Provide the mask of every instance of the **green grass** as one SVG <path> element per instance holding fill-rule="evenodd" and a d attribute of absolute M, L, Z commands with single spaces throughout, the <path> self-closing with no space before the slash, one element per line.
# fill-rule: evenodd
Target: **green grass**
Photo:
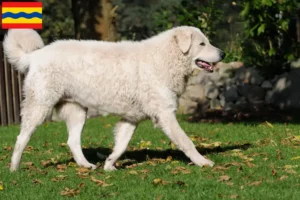
<path fill-rule="evenodd" d="M 119 170 L 112 172 L 103 172 L 103 161 L 97 157 L 96 152 L 108 155 L 113 145 L 113 136 L 112 131 L 114 124 L 118 121 L 118 117 L 109 117 L 105 118 L 96 118 L 88 120 L 83 133 L 82 142 L 87 159 L 97 164 L 99 168 L 94 171 L 86 171 L 75 166 L 68 148 L 65 144 L 67 140 L 66 126 L 62 122 L 45 124 L 40 126 L 32 138 L 27 149 L 22 158 L 21 169 L 15 173 L 10 173 L 8 167 L 14 144 L 19 131 L 19 126 L 0 127 L 0 200 L 37 199 L 67 199 L 61 193 L 65 188 L 74 189 L 75 196 L 70 198 L 81 199 L 203 199 L 228 199 L 232 198 L 245 199 L 299 199 L 300 195 L 300 125 L 294 124 L 225 124 L 189 123 L 180 117 L 181 126 L 205 155 L 216 163 L 215 168 L 202 168 L 189 164 L 189 160 L 181 153 L 173 149 L 165 135 L 158 129 L 154 129 L 152 123 L 148 121 L 141 123 L 131 141 L 127 152 L 117 163 Z M 58 177 L 56 182 L 51 179 Z"/>

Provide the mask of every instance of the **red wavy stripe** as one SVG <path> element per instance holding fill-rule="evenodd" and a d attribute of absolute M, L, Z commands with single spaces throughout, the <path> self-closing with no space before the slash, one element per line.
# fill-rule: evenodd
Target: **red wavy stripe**
<path fill-rule="evenodd" d="M 42 24 L 2 24 L 2 29 L 29 29 L 27 28 L 32 29 L 42 29 Z"/>

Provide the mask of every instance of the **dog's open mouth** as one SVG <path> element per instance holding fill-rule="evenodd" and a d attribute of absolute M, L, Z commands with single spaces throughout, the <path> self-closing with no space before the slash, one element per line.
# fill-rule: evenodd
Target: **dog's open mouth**
<path fill-rule="evenodd" d="M 196 65 L 200 68 L 206 70 L 208 72 L 213 72 L 214 70 L 214 66 L 211 64 L 205 61 L 204 61 L 197 59 L 196 61 Z"/>

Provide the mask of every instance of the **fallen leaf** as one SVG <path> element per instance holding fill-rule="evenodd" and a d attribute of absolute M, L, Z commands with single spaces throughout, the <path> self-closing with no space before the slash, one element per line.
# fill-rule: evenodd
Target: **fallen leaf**
<path fill-rule="evenodd" d="M 155 178 L 153 181 L 153 184 L 156 185 L 165 185 L 169 183 L 169 182 L 159 178 Z"/>
<path fill-rule="evenodd" d="M 234 184 L 231 182 L 226 182 L 226 185 L 231 186 Z"/>
<path fill-rule="evenodd" d="M 106 187 L 114 185 L 112 184 L 107 184 L 105 181 L 96 179 L 94 176 L 91 176 L 90 179 L 98 185 L 96 186 L 101 186 Z"/>
<path fill-rule="evenodd" d="M 5 145 L 4 150 L 8 151 L 12 151 L 13 148 L 10 146 L 6 146 Z"/>
<path fill-rule="evenodd" d="M 52 163 L 49 159 L 48 161 L 43 161 L 42 159 L 41 163 L 43 167 L 45 167 L 51 164 Z"/>
<path fill-rule="evenodd" d="M 250 162 L 245 162 L 246 165 L 250 168 L 257 166 L 256 165 Z"/>
<path fill-rule="evenodd" d="M 225 167 L 232 166 L 237 166 L 238 167 L 242 165 L 241 163 L 235 162 L 230 162 L 232 163 L 228 163 L 224 165 Z"/>
<path fill-rule="evenodd" d="M 25 162 L 24 165 L 29 166 L 33 166 L 33 162 Z"/>
<path fill-rule="evenodd" d="M 58 164 L 56 167 L 59 172 L 63 172 L 67 169 L 67 165 L 65 164 L 60 164 L 62 165 Z"/>
<path fill-rule="evenodd" d="M 106 124 L 105 127 L 107 128 L 113 126 L 110 124 Z"/>
<path fill-rule="evenodd" d="M 137 175 L 138 173 L 138 172 L 134 170 L 132 170 L 128 172 L 130 173 L 128 174 Z"/>
<path fill-rule="evenodd" d="M 56 176 L 56 177 L 51 179 L 51 181 L 56 182 L 58 182 L 63 180 L 68 176 L 64 175 L 60 175 Z"/>
<path fill-rule="evenodd" d="M 170 162 L 172 160 L 172 156 L 168 156 L 166 160 L 168 162 Z"/>
<path fill-rule="evenodd" d="M 231 179 L 232 178 L 226 175 L 221 175 L 223 176 L 220 176 L 218 181 L 227 181 Z"/>
<path fill-rule="evenodd" d="M 146 141 L 142 140 L 141 142 L 140 140 L 139 148 L 142 149 L 150 147 L 152 144 L 152 142 L 150 141 Z"/>
<path fill-rule="evenodd" d="M 230 199 L 236 199 L 240 196 L 236 194 L 234 195 L 229 196 Z"/>
<path fill-rule="evenodd" d="M 269 128 L 274 128 L 274 126 L 270 123 L 268 121 L 264 122 L 268 125 L 267 126 L 271 127 Z"/>
<path fill-rule="evenodd" d="M 4 190 L 3 184 L 0 180 L 0 191 Z"/>
<path fill-rule="evenodd" d="M 210 148 L 221 147 L 219 146 L 223 143 L 219 142 L 216 142 L 208 144 L 206 143 L 200 143 L 200 147 L 201 146 L 205 148 Z"/>
<path fill-rule="evenodd" d="M 35 149 L 31 146 L 27 146 L 25 149 L 25 151 L 31 151 Z"/>
<path fill-rule="evenodd" d="M 180 172 L 183 174 L 189 174 L 192 172 L 188 169 L 183 167 L 177 167 L 170 173 L 174 174 L 178 174 Z"/>
<path fill-rule="evenodd" d="M 76 189 L 70 189 L 66 187 L 67 188 L 63 188 L 65 189 L 59 193 L 63 196 L 73 197 L 79 194 L 80 193 L 79 189 L 75 188 Z"/>
<path fill-rule="evenodd" d="M 72 162 L 69 162 L 68 165 L 70 167 L 76 167 L 77 166 L 76 163 Z"/>
<path fill-rule="evenodd" d="M 256 181 L 251 183 L 247 184 L 250 186 L 258 186 L 263 182 L 261 181 Z"/>
<path fill-rule="evenodd" d="M 68 146 L 67 143 L 61 143 L 60 146 L 63 147 L 64 147 Z"/>
<path fill-rule="evenodd" d="M 85 187 L 85 183 L 81 183 L 77 186 L 80 188 L 81 188 Z"/>
<path fill-rule="evenodd" d="M 295 160 L 300 159 L 300 156 L 295 157 L 291 158 L 291 160 Z"/>
<path fill-rule="evenodd" d="M 185 186 L 186 185 L 185 182 L 181 181 L 177 181 L 176 184 L 180 186 Z"/>
<path fill-rule="evenodd" d="M 89 168 L 81 167 L 79 168 L 78 168 L 75 170 L 79 173 L 85 173 L 90 172 L 90 169 Z"/>
<path fill-rule="evenodd" d="M 275 176 L 277 175 L 277 173 L 275 169 L 272 169 L 272 175 Z"/>
<path fill-rule="evenodd" d="M 290 174 L 296 174 L 296 171 L 292 169 L 286 169 L 285 171 Z"/>
<path fill-rule="evenodd" d="M 280 177 L 279 180 L 281 181 L 289 177 L 286 175 L 284 175 Z"/>
<path fill-rule="evenodd" d="M 286 165 L 282 168 L 287 169 L 298 168 L 300 166 L 298 165 Z"/>
<path fill-rule="evenodd" d="M 231 168 L 229 167 L 218 166 L 214 167 L 211 171 L 223 171 L 228 170 Z"/>
<path fill-rule="evenodd" d="M 35 179 L 33 181 L 34 184 L 43 184 L 43 182 L 39 181 L 41 180 Z"/>

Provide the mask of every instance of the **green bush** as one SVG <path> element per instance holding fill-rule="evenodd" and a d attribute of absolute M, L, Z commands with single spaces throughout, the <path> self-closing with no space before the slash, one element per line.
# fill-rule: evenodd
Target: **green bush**
<path fill-rule="evenodd" d="M 289 62 L 299 57 L 299 44 L 296 40 L 296 24 L 297 14 L 299 18 L 300 8 L 299 10 L 300 3 L 297 3 L 296 0 L 245 0 L 243 4 L 243 8 L 241 15 L 245 23 L 245 38 L 242 45 L 243 49 L 243 57 L 245 62 L 249 65 L 258 67 L 267 75 L 272 75 L 275 73 L 280 73 L 289 69 Z"/>

